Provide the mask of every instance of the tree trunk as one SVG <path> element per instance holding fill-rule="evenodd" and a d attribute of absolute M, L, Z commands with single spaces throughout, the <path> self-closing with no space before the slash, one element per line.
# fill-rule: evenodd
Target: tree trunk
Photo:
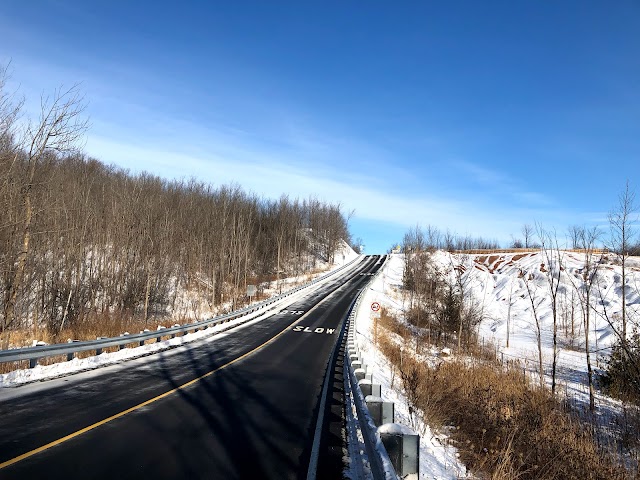
<path fill-rule="evenodd" d="M 589 338 L 589 325 L 590 321 L 589 314 L 589 308 L 587 303 L 587 307 L 585 313 L 585 348 L 587 367 L 588 378 L 589 394 L 589 408 L 591 412 L 595 412 L 595 395 L 593 377 L 593 373 L 591 361 L 590 357 Z M 587 302 L 589 301 L 589 297 L 587 294 Z"/>
<path fill-rule="evenodd" d="M 553 350 L 552 373 L 552 394 L 555 395 L 556 387 L 556 380 L 557 358 L 557 312 L 554 307 L 553 320 Z"/>
<path fill-rule="evenodd" d="M 13 277 L 10 281 L 4 315 L 5 321 L 4 320 L 3 330 L 9 328 L 15 320 L 15 308 L 17 300 L 17 296 L 21 286 L 26 264 L 30 244 L 32 217 L 33 213 L 32 211 L 30 185 L 28 185 L 25 194 L 25 214 L 23 230 L 22 248 L 17 258 L 16 267 Z"/>
<path fill-rule="evenodd" d="M 72 289 L 70 288 L 68 297 L 66 302 L 64 311 L 63 316 L 60 327 L 60 331 L 62 331 L 63 330 L 67 315 L 72 295 Z"/>
<path fill-rule="evenodd" d="M 147 326 L 148 314 L 149 299 L 150 295 L 150 290 L 151 276 L 149 270 L 149 265 L 147 265 L 147 275 L 145 292 L 144 311 L 144 321 L 145 327 Z"/>

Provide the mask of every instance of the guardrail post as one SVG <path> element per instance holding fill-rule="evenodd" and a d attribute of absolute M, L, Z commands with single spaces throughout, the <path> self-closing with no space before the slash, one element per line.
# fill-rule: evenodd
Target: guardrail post
<path fill-rule="evenodd" d="M 67 354 L 67 361 L 72 361 L 76 354 L 76 352 L 70 352 L 68 353 Z M 75 343 L 79 341 L 80 340 L 71 340 L 71 339 L 66 342 L 68 343 Z"/>
<path fill-rule="evenodd" d="M 371 395 L 379 397 L 381 396 L 381 385 L 377 384 L 373 384 L 370 380 L 366 380 L 364 377 L 358 381 L 358 386 L 359 386 L 364 397 Z"/>
<path fill-rule="evenodd" d="M 176 335 L 176 332 L 175 332 L 171 334 L 171 337 L 172 339 L 176 337 L 177 333 Z M 179 324 L 175 324 L 173 325 L 174 329 L 176 327 L 180 327 L 180 325 Z"/>
<path fill-rule="evenodd" d="M 38 364 L 38 358 L 31 358 L 29 361 L 29 368 L 35 368 Z"/>
<path fill-rule="evenodd" d="M 376 427 L 380 426 L 387 423 L 393 423 L 395 420 L 394 402 L 385 402 L 380 396 L 368 395 L 365 400 L 367 407 Z"/>
<path fill-rule="evenodd" d="M 103 349 L 101 348 L 96 348 L 95 353 L 96 356 L 101 354 L 103 353 Z M 104 337 L 96 337 L 96 340 L 100 340 Z"/>
<path fill-rule="evenodd" d="M 403 479 L 418 480 L 419 470 L 419 435 L 414 432 L 411 428 L 397 423 L 388 423 L 380 426 L 377 430 L 398 476 Z"/>

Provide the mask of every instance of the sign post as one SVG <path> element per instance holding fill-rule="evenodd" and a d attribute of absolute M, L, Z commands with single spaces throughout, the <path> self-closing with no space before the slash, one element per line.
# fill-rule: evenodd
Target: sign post
<path fill-rule="evenodd" d="M 251 301 L 252 297 L 256 295 L 257 291 L 257 289 L 256 285 L 247 285 L 247 291 L 246 293 L 249 298 L 249 303 L 251 303 Z"/>
<path fill-rule="evenodd" d="M 374 344 L 378 345 L 377 344 L 378 322 L 379 317 L 380 319 L 381 313 L 381 306 L 379 302 L 375 301 L 371 304 L 371 311 L 370 316 L 374 321 Z"/>

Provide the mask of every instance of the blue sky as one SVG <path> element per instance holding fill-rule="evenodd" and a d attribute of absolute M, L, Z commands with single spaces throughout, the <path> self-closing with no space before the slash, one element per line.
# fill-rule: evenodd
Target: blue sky
<path fill-rule="evenodd" d="M 41 93 L 81 81 L 91 122 L 85 149 L 92 157 L 136 171 L 145 170 L 167 178 L 193 177 L 217 185 L 234 182 L 262 196 L 314 197 L 341 204 L 346 212 L 356 210 L 351 220 L 352 236 L 363 238 L 368 253 L 384 252 L 412 226 L 429 224 L 461 234 L 494 238 L 507 244 L 524 223 L 538 222 L 561 233 L 571 224 L 606 224 L 606 213 L 615 205 L 627 179 L 636 187 L 640 148 L 640 10 L 638 1 L 510 1 L 403 2 L 361 1 L 297 2 L 261 1 L 207 2 L 41 1 L 5 0 L 0 11 L 0 63 L 11 61 L 12 83 L 28 98 L 27 108 L 35 111 Z"/>

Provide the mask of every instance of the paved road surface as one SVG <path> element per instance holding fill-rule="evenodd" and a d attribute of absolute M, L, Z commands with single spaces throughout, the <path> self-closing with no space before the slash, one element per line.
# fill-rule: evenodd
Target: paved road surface
<path fill-rule="evenodd" d="M 0 479 L 81 478 L 262 479 L 306 478 L 311 454 L 325 372 L 347 311 L 358 292 L 382 263 L 382 257 L 366 257 L 357 268 L 333 280 L 276 314 L 242 329 L 228 332 L 212 341 L 194 342 L 190 348 L 183 347 L 114 367 L 20 388 L 20 395 L 0 396 L 0 465 L 26 454 L 24 458 L 0 469 Z M 319 461 L 321 466 L 328 456 L 325 426 Z M 325 468 L 320 478 L 339 477 L 339 472 Z"/>

